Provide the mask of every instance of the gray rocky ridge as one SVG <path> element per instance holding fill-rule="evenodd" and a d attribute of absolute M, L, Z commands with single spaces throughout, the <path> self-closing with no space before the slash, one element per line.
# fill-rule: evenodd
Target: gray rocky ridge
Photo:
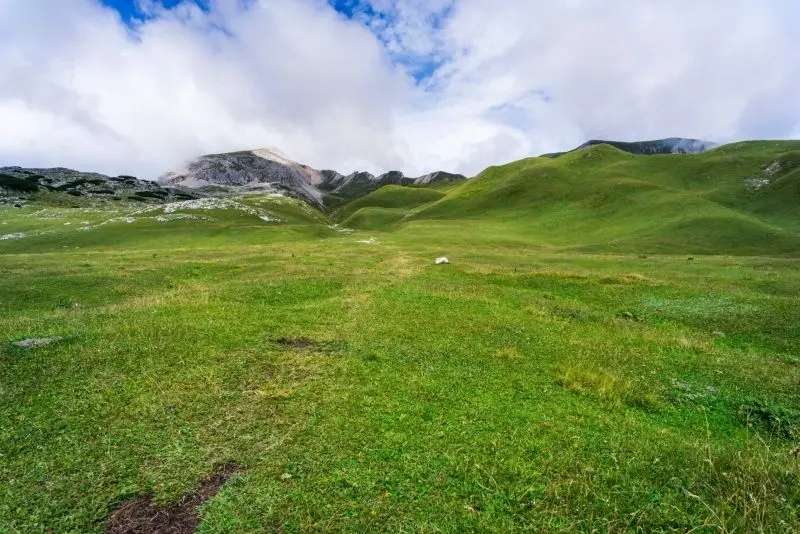
<path fill-rule="evenodd" d="M 194 189 L 222 188 L 231 192 L 241 192 L 280 189 L 296 195 L 314 206 L 321 208 L 362 196 L 388 184 L 407 185 L 424 185 L 442 181 L 463 180 L 466 176 L 439 171 L 418 177 L 408 177 L 398 171 L 392 171 L 376 176 L 367 172 L 355 172 L 345 175 L 333 170 L 318 170 L 296 162 L 274 149 L 260 149 L 254 150 L 201 156 L 187 163 L 182 169 L 165 174 L 157 181 L 164 186 L 178 186 Z"/>
<path fill-rule="evenodd" d="M 11 203 L 15 205 L 23 203 L 32 195 L 44 193 L 55 194 L 59 193 L 76 197 L 103 198 L 114 201 L 129 200 L 144 202 L 166 202 L 198 198 L 200 195 L 194 190 L 178 187 L 163 187 L 155 182 L 130 176 L 122 176 L 112 177 L 97 173 L 77 171 L 65 168 L 25 168 L 14 166 L 0 168 L 0 203 Z"/>

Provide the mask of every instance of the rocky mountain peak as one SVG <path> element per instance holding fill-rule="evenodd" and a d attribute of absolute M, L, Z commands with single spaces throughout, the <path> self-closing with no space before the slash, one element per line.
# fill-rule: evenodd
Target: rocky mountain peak
<path fill-rule="evenodd" d="M 295 161 L 272 147 L 254 150 L 201 156 L 189 162 L 182 169 L 162 175 L 157 182 L 163 185 L 180 186 L 197 189 L 222 189 L 237 192 L 257 191 L 267 189 L 279 189 L 294 195 L 319 208 L 324 208 L 326 199 L 335 204 L 365 195 L 386 184 L 409 185 L 424 185 L 445 180 L 464 180 L 465 176 L 441 171 L 414 178 L 405 176 L 401 171 L 392 171 L 376 176 L 368 172 L 358 171 L 345 175 L 334 170 L 318 170 Z"/>

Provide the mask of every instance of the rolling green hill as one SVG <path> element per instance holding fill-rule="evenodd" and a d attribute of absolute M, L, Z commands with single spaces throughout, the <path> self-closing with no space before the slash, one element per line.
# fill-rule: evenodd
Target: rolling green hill
<path fill-rule="evenodd" d="M 410 214 L 406 219 L 419 228 L 426 221 L 436 221 L 439 236 L 451 222 L 453 232 L 462 233 L 465 221 L 485 223 L 489 227 L 501 227 L 505 238 L 515 236 L 525 242 L 569 249 L 591 251 L 755 255 L 800 255 L 800 141 L 763 141 L 727 145 L 701 154 L 633 155 L 608 145 L 597 145 L 554 158 L 531 158 L 487 169 L 475 178 L 449 191 L 440 199 Z M 384 196 L 398 195 L 396 191 L 385 190 Z M 384 197 L 382 206 L 391 203 Z"/>
<path fill-rule="evenodd" d="M 39 197 L 18 209 L 0 205 L 0 254 L 54 252 L 63 252 L 76 249 L 106 251 L 112 250 L 196 248 L 213 246 L 234 247 L 336 235 L 325 215 L 301 200 L 273 194 L 198 199 L 168 203 L 109 202 L 83 198 L 66 205 L 60 205 L 61 196 L 52 195 Z"/>
<path fill-rule="evenodd" d="M 387 185 L 375 191 L 348 204 L 343 208 L 336 212 L 335 217 L 340 220 L 344 220 L 361 208 L 366 207 L 397 208 L 409 209 L 441 199 L 446 195 L 438 190 L 419 187 L 412 187 L 392 185 Z"/>
<path fill-rule="evenodd" d="M 406 216 L 411 210 L 420 206 L 434 202 L 444 197 L 446 193 L 431 187 L 415 187 L 392 185 L 387 185 L 346 205 L 334 214 L 333 218 L 338 221 L 342 221 L 345 226 L 356 228 L 377 228 L 398 222 Z"/>

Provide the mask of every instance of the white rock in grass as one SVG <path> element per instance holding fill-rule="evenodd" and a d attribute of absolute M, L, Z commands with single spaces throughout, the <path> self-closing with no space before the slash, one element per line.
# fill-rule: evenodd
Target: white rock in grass
<path fill-rule="evenodd" d="M 260 218 L 266 222 L 283 222 L 278 218 L 273 216 L 263 210 L 255 208 L 251 206 L 235 200 L 215 197 L 216 198 L 206 198 L 174 202 L 166 204 L 161 208 L 165 214 L 172 214 L 178 211 L 187 210 L 224 210 L 228 209 L 241 211 Z"/>
<path fill-rule="evenodd" d="M 15 233 L 0 235 L 0 241 L 5 240 L 9 240 L 20 239 L 24 238 L 29 234 L 22 232 L 17 232 L 19 233 Z"/>
<path fill-rule="evenodd" d="M 197 220 L 208 221 L 213 220 L 209 217 L 187 214 L 175 213 L 170 214 L 160 215 L 155 217 L 156 222 L 168 222 L 182 220 Z"/>
<path fill-rule="evenodd" d="M 346 234 L 351 234 L 355 232 L 355 230 L 353 229 L 348 228 L 344 227 L 340 227 L 337 223 L 333 225 L 329 225 L 328 228 L 339 233 Z"/>
<path fill-rule="evenodd" d="M 448 264 L 450 263 L 447 257 L 438 257 L 437 259 L 436 257 L 435 264 L 438 265 Z"/>
<path fill-rule="evenodd" d="M 45 346 L 59 341 L 63 339 L 63 338 L 59 336 L 44 338 L 31 338 L 15 342 L 13 344 L 19 347 L 24 348 L 35 348 Z"/>

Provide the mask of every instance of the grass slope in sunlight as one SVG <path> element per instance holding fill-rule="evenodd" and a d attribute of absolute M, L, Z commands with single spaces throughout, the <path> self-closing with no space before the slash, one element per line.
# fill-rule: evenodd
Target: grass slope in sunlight
<path fill-rule="evenodd" d="M 175 502 L 218 466 L 233 461 L 242 468 L 202 510 L 201 532 L 329 531 L 566 531 L 655 530 L 788 531 L 800 529 L 800 462 L 798 458 L 800 353 L 800 264 L 793 258 L 647 255 L 661 229 L 682 219 L 664 186 L 624 169 L 631 158 L 616 154 L 618 171 L 573 177 L 561 169 L 582 161 L 563 161 L 553 168 L 534 162 L 519 162 L 512 177 L 490 169 L 480 180 L 456 188 L 393 232 L 350 233 L 289 198 L 247 197 L 238 200 L 258 213 L 240 209 L 180 209 L 165 221 L 163 208 L 49 207 L 0 208 L 0 236 L 0 252 L 0 531 L 102 532 L 112 511 L 134 496 L 152 493 L 160 504 Z M 694 197 L 704 217 L 733 210 L 732 219 L 791 230 L 791 216 L 773 207 L 767 216 L 708 178 L 675 194 L 682 203 Z M 605 235 L 630 235 L 631 254 L 573 253 L 564 249 L 595 243 Z M 569 207 L 570 190 L 554 181 L 586 182 L 587 205 Z M 61 340 L 36 348 L 18 348 L 16 340 L 59 336 Z M 601 203 L 591 181 L 602 178 L 617 188 Z M 608 209 L 609 230 L 584 222 Z M 492 211 L 490 180 L 508 211 Z M 734 240 L 730 251 L 761 250 L 762 245 Z M 463 218 L 469 205 L 487 210 L 485 217 Z M 418 200 L 398 206 L 373 204 L 360 209 L 408 209 Z M 630 213 L 632 199 L 648 200 L 648 209 Z M 743 174 L 760 165 L 740 155 Z M 451 266 L 432 265 L 439 255 L 449 256 Z M 711 232 L 697 238 L 710 244 Z"/>
<path fill-rule="evenodd" d="M 466 222 L 474 221 L 497 227 L 501 224 L 505 237 L 517 236 L 521 241 L 582 251 L 757 255 L 761 254 L 798 256 L 800 249 L 800 141 L 738 143 L 721 147 L 703 154 L 636 156 L 607 145 L 599 145 L 553 158 L 532 158 L 488 169 L 475 178 L 450 191 L 440 200 L 410 214 L 409 218 L 419 222 L 436 221 L 437 234 L 459 236 Z"/>
<path fill-rule="evenodd" d="M 418 187 L 387 185 L 367 195 L 349 203 L 334 213 L 333 218 L 349 227 L 366 229 L 387 226 L 404 218 L 412 209 L 441 199 L 446 194 L 438 190 L 426 187 Z"/>

